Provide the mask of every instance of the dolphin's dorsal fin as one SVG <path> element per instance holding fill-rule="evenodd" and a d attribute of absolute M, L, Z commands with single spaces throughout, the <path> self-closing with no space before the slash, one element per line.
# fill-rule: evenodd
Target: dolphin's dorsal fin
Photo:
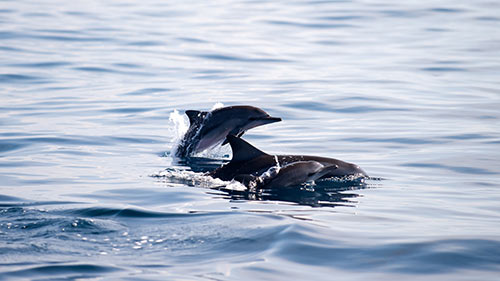
<path fill-rule="evenodd" d="M 209 112 L 205 112 L 193 110 L 186 110 L 185 113 L 188 117 L 191 125 L 199 123 L 205 118 L 208 113 Z"/>
<path fill-rule="evenodd" d="M 233 155 L 231 162 L 239 162 L 248 161 L 257 157 L 264 155 L 269 155 L 264 152 L 258 149 L 242 139 L 237 137 L 233 135 L 227 135 L 227 139 L 232 149 Z"/>

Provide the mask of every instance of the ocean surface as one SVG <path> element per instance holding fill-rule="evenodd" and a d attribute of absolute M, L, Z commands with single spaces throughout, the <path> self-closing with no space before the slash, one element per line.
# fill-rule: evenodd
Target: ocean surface
<path fill-rule="evenodd" d="M 489 280 L 499 280 L 500 270 L 500 7 L 499 1 L 158 1 L 1 1 L 0 6 L 0 280 L 9 280 Z M 232 156 L 227 146 L 199 155 L 192 162 L 174 158 L 171 152 L 186 126 L 185 109 L 208 110 L 221 105 L 255 105 L 284 121 L 249 130 L 243 138 L 266 152 L 276 154 L 304 154 L 331 157 L 358 164 L 373 178 L 361 181 L 333 182 L 275 194 L 249 194 L 205 177 L 202 172 L 221 165 Z"/>

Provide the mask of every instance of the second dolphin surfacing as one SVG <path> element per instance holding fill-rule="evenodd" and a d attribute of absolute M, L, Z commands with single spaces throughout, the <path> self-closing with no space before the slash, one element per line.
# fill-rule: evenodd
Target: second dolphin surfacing
<path fill-rule="evenodd" d="M 225 144 L 226 136 L 230 134 L 241 136 L 245 131 L 255 127 L 281 121 L 281 118 L 271 116 L 261 109 L 253 106 L 231 106 L 219 108 L 209 112 L 205 112 L 193 110 L 188 110 L 185 112 L 189 119 L 190 126 L 178 146 L 176 152 L 176 157 L 187 157 L 191 155 L 205 150 L 215 146 L 220 143 Z"/>
<path fill-rule="evenodd" d="M 297 186 L 307 182 L 316 180 L 330 173 L 335 172 L 333 171 L 339 167 L 336 165 L 325 166 L 317 161 L 299 161 L 288 164 L 283 167 L 273 167 L 259 176 L 241 174 L 235 177 L 234 180 L 241 182 L 248 187 L 262 189 L 268 189 L 287 188 Z"/>
<path fill-rule="evenodd" d="M 287 174 L 276 175 L 264 184 L 264 186 L 272 183 L 272 188 L 282 186 L 298 185 L 302 178 L 303 181 L 334 177 L 341 177 L 350 175 L 369 176 L 360 167 L 354 164 L 331 158 L 302 155 L 270 155 L 256 148 L 241 138 L 228 134 L 227 139 L 232 148 L 233 154 L 231 161 L 210 173 L 212 177 L 227 181 L 236 180 L 245 184 L 253 180 L 257 177 L 261 177 L 265 172 L 276 166 L 280 165 Z"/>

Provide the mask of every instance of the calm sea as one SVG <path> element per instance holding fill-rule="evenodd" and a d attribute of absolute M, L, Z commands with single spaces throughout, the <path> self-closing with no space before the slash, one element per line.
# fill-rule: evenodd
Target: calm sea
<path fill-rule="evenodd" d="M 500 3 L 496 1 L 48 1 L 0 1 L 0 280 L 61 280 L 112 279 L 135 280 L 498 280 L 500 270 Z M 213 188 L 217 185 L 198 172 L 219 165 L 232 154 L 227 147 L 209 153 L 194 164 L 173 159 L 169 153 L 187 120 L 178 118 L 187 109 L 208 110 L 220 103 L 226 105 L 249 104 L 283 118 L 283 122 L 252 129 L 243 138 L 268 153 L 321 155 L 359 164 L 373 179 L 351 184 L 335 183 L 283 194 L 250 195 Z"/>

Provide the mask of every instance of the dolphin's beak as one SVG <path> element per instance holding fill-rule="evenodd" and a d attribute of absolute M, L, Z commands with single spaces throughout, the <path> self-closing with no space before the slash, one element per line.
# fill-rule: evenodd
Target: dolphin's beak
<path fill-rule="evenodd" d="M 266 124 L 278 122 L 282 121 L 282 119 L 278 117 L 275 117 L 267 116 L 265 117 L 259 118 L 255 118 L 255 120 L 258 120 L 262 122 L 262 124 Z"/>

